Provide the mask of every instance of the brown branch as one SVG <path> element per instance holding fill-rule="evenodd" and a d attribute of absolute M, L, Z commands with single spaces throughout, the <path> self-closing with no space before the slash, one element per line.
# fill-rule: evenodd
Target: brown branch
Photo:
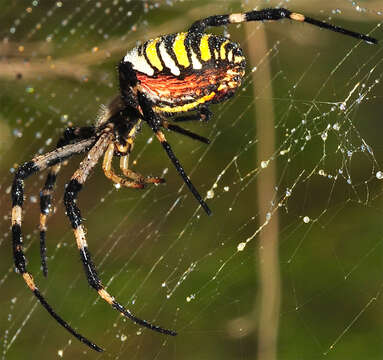
<path fill-rule="evenodd" d="M 257 319 L 257 329 L 258 359 L 267 360 L 275 360 L 277 356 L 277 341 L 278 337 L 281 294 L 280 285 L 279 252 L 279 226 L 278 213 L 276 211 L 265 227 L 259 235 L 259 241 L 255 260 L 258 265 L 259 279 L 259 288 L 254 312 Z M 262 161 L 267 161 L 275 151 L 275 117 L 274 113 L 271 74 L 271 69 L 268 61 L 264 61 L 262 65 L 252 76 L 252 82 L 255 94 L 262 92 L 262 96 L 255 96 L 257 139 L 257 157 L 256 161 L 259 167 Z M 260 172 L 257 183 L 257 194 L 260 223 L 265 222 L 270 211 L 271 203 L 275 195 L 276 177 L 276 165 L 274 161 L 270 161 L 267 167 Z M 247 38 L 250 44 L 257 45 L 248 47 L 248 56 L 250 64 L 260 64 L 268 51 L 266 35 L 263 24 L 260 24 L 256 34 L 256 40 L 252 41 L 255 32 L 246 27 Z"/>

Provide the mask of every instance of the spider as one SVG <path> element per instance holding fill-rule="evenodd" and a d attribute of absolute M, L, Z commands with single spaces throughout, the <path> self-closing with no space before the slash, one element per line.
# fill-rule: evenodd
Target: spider
<path fill-rule="evenodd" d="M 71 224 L 89 285 L 97 291 L 98 295 L 124 316 L 138 324 L 160 333 L 175 336 L 176 332 L 152 324 L 135 316 L 115 299 L 103 286 L 91 257 L 86 240 L 86 233 L 80 211 L 76 203 L 78 195 L 90 173 L 99 160 L 103 156 L 102 168 L 107 178 L 119 186 L 141 189 L 146 185 L 164 183 L 164 179 L 157 177 L 146 177 L 129 169 L 129 155 L 133 148 L 135 138 L 144 122 L 149 125 L 181 177 L 204 211 L 210 216 L 210 209 L 190 180 L 166 139 L 162 128 L 178 133 L 204 143 L 209 143 L 208 139 L 185 129 L 174 123 L 199 120 L 208 121 L 211 116 L 208 105 L 222 102 L 232 97 L 241 84 L 245 71 L 245 58 L 238 44 L 224 37 L 205 33 L 206 28 L 253 21 L 289 19 L 300 22 L 304 22 L 374 44 L 378 41 L 371 37 L 316 20 L 283 8 L 269 8 L 264 10 L 211 16 L 194 22 L 187 32 L 166 35 L 150 40 L 128 52 L 118 65 L 120 92 L 107 107 L 103 108 L 94 126 L 66 128 L 54 151 L 35 157 L 30 161 L 20 165 L 16 171 L 11 193 L 12 199 L 12 232 L 13 256 L 16 269 L 42 305 L 56 321 L 79 340 L 100 353 L 101 348 L 76 331 L 57 314 L 42 295 L 26 265 L 21 229 L 24 194 L 24 180 L 34 173 L 50 168 L 45 184 L 40 194 L 40 249 L 43 274 L 47 274 L 45 237 L 47 216 L 50 212 L 52 191 L 62 162 L 75 154 L 88 153 L 67 184 L 64 196 L 66 212 Z M 115 173 L 112 167 L 113 157 L 119 157 L 122 176 Z"/>

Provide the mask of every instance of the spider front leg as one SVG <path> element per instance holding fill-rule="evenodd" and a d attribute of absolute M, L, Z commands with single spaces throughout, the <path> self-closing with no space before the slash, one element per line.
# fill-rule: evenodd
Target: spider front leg
<path fill-rule="evenodd" d="M 51 167 L 46 179 L 44 187 L 40 192 L 40 222 L 39 226 L 40 236 L 40 255 L 42 268 L 44 276 L 47 276 L 48 268 L 47 270 L 46 255 L 46 237 L 47 225 L 46 227 L 47 218 L 51 210 L 51 205 L 52 195 L 58 174 L 61 168 L 61 162 Z M 67 127 L 56 145 L 56 149 L 58 149 L 72 143 L 89 138 L 95 134 L 95 130 L 94 127 Z"/>
<path fill-rule="evenodd" d="M 47 256 L 46 239 L 46 233 L 47 229 L 46 222 L 51 209 L 51 202 L 52 194 L 54 187 L 56 181 L 57 175 L 61 168 L 61 164 L 55 164 L 50 170 L 47 176 L 45 184 L 43 188 L 40 192 L 40 221 L 39 225 L 40 239 L 40 254 L 41 264 L 44 276 L 47 277 L 48 270 L 46 260 Z"/>
<path fill-rule="evenodd" d="M 85 159 L 81 163 L 79 169 L 75 172 L 67 186 L 64 197 L 64 203 L 66 208 L 66 212 L 73 228 L 76 241 L 89 285 L 98 293 L 100 297 L 112 306 L 116 310 L 129 319 L 138 324 L 160 333 L 175 336 L 176 332 L 152 324 L 135 316 L 115 299 L 103 286 L 91 257 L 86 240 L 86 231 L 82 223 L 82 219 L 80 211 L 76 204 L 77 197 L 90 172 L 96 164 L 105 151 L 109 153 L 108 157 L 113 156 L 111 152 L 112 144 L 114 152 L 113 134 L 107 133 L 100 136 L 100 138 L 90 151 Z"/>
<path fill-rule="evenodd" d="M 26 264 L 27 262 L 23 249 L 23 240 L 21 227 L 22 223 L 22 208 L 24 200 L 24 180 L 31 175 L 61 162 L 75 154 L 81 153 L 87 149 L 95 142 L 95 138 L 91 138 L 74 144 L 71 144 L 55 150 L 49 153 L 35 157 L 32 161 L 25 163 L 16 169 L 15 178 L 12 187 L 11 193 L 12 197 L 12 242 L 14 263 L 17 270 L 22 276 L 26 284 L 49 314 L 62 326 L 79 340 L 87 345 L 91 348 L 99 352 L 103 351 L 102 349 L 76 331 L 55 312 L 40 292 L 37 285 L 34 280 L 31 273 L 28 272 Z"/>

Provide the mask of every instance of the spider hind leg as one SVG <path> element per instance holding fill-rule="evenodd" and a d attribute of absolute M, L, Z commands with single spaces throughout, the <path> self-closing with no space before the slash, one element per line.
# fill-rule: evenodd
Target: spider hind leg
<path fill-rule="evenodd" d="M 375 44 L 378 42 L 375 38 L 359 33 L 308 17 L 300 13 L 296 13 L 284 8 L 266 8 L 259 11 L 255 10 L 244 13 L 237 13 L 211 16 L 197 21 L 190 27 L 189 32 L 204 32 L 207 27 L 216 27 L 231 24 L 242 23 L 252 21 L 278 20 L 285 19 L 289 19 L 294 21 L 310 23 L 315 26 L 322 28 L 361 40 L 371 44 Z"/>
<path fill-rule="evenodd" d="M 171 124 L 168 122 L 164 120 L 162 123 L 162 126 L 167 129 L 171 131 L 176 132 L 188 137 L 206 144 L 210 144 L 210 140 L 209 139 L 198 134 L 192 132 L 177 125 Z"/>
<path fill-rule="evenodd" d="M 167 141 L 164 134 L 160 129 L 161 119 L 158 118 L 153 109 L 151 103 L 143 93 L 138 92 L 138 100 L 143 113 L 143 116 L 145 120 L 151 128 L 179 174 L 188 188 L 204 210 L 208 216 L 212 213 L 206 202 L 202 198 L 198 191 L 194 186 L 173 151 L 170 145 Z"/>

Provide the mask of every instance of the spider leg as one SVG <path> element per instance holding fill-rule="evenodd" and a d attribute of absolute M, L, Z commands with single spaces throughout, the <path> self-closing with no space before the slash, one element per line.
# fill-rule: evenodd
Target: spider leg
<path fill-rule="evenodd" d="M 47 250 L 46 245 L 46 234 L 47 228 L 46 224 L 47 218 L 51 209 L 51 200 L 52 194 L 56 180 L 57 175 L 61 168 L 61 164 L 57 164 L 52 166 L 47 176 L 45 184 L 43 188 L 40 193 L 40 221 L 39 225 L 40 239 L 40 254 L 41 264 L 44 276 L 47 277 L 48 270 L 46 260 L 47 256 L 46 254 Z"/>
<path fill-rule="evenodd" d="M 61 162 L 51 167 L 46 179 L 44 187 L 40 192 L 40 222 L 39 226 L 40 236 L 40 255 L 42 268 L 44 276 L 47 276 L 46 250 L 46 233 L 47 229 L 46 222 L 51 209 L 52 194 L 56 181 L 57 175 L 61 168 Z M 74 142 L 90 138 L 95 132 L 93 127 L 83 127 L 79 128 L 67 127 L 62 136 L 57 143 L 56 148 L 57 149 Z"/>
<path fill-rule="evenodd" d="M 173 122 L 178 122 L 195 121 L 199 121 L 208 122 L 210 119 L 212 115 L 211 111 L 206 107 L 202 107 L 201 109 L 197 111 L 197 113 L 190 115 L 179 116 L 172 119 Z"/>
<path fill-rule="evenodd" d="M 158 139 L 178 172 L 191 192 L 204 210 L 208 216 L 212 214 L 210 209 L 190 180 L 182 166 L 172 150 L 171 145 L 167 142 L 163 132 L 159 128 L 161 124 L 161 120 L 157 117 L 153 110 L 149 100 L 140 92 L 138 92 L 138 98 L 143 115 L 145 120 L 152 129 Z"/>
<path fill-rule="evenodd" d="M 222 15 L 211 16 L 193 23 L 188 32 L 199 32 L 203 33 L 207 27 L 214 26 L 214 27 L 237 23 L 242 23 L 251 21 L 280 20 L 286 18 L 296 21 L 309 23 L 313 25 L 349 36 L 375 45 L 378 41 L 375 38 L 349 30 L 321 21 L 313 19 L 302 14 L 293 12 L 284 8 L 267 8 L 256 12 L 256 10 L 244 13 L 237 13 Z"/>
<path fill-rule="evenodd" d="M 175 336 L 176 332 L 159 327 L 136 317 L 127 309 L 115 300 L 113 296 L 109 294 L 102 284 L 97 272 L 96 268 L 92 260 L 86 241 L 85 229 L 83 225 L 80 211 L 76 204 L 76 200 L 80 191 L 90 172 L 102 155 L 105 150 L 110 152 L 110 145 L 113 140 L 111 133 L 99 136 L 100 138 L 90 151 L 85 159 L 81 163 L 79 169 L 75 172 L 67 186 L 64 197 L 64 201 L 67 215 L 73 228 L 75 237 L 89 285 L 98 292 L 99 296 L 120 313 L 134 322 L 140 325 L 161 333 Z"/>
<path fill-rule="evenodd" d="M 135 181 L 141 183 L 152 183 L 157 184 L 166 182 L 164 178 L 146 176 L 146 177 L 130 169 L 129 168 L 129 154 L 126 155 L 122 156 L 120 159 L 120 168 L 123 174 L 127 177 L 134 180 Z"/>
<path fill-rule="evenodd" d="M 143 182 L 137 181 L 132 181 L 125 179 L 121 177 L 116 174 L 115 173 L 112 167 L 112 162 L 114 154 L 115 147 L 114 142 L 111 142 L 105 152 L 103 163 L 103 165 L 102 165 L 105 176 L 116 184 L 120 186 L 142 189 L 143 189 L 145 185 Z"/>
<path fill-rule="evenodd" d="M 27 270 L 26 262 L 27 262 L 23 249 L 23 243 L 21 227 L 22 221 L 22 208 L 24 200 L 24 180 L 31 175 L 63 161 L 73 155 L 84 151 L 90 147 L 96 139 L 92 138 L 80 142 L 62 147 L 44 155 L 38 156 L 30 161 L 23 164 L 16 170 L 15 176 L 11 191 L 12 199 L 12 242 L 14 262 L 17 270 L 22 276 L 27 285 L 42 305 L 55 320 L 79 340 L 87 345 L 91 348 L 99 352 L 103 351 L 101 348 L 77 332 L 54 311 L 40 292 L 32 276 Z"/>
<path fill-rule="evenodd" d="M 104 171 L 106 176 L 109 177 L 112 170 L 112 177 L 118 179 L 117 183 L 123 182 L 132 183 L 135 188 L 134 184 L 139 185 L 141 189 L 147 184 L 155 184 L 164 183 L 166 179 L 157 177 L 145 176 L 142 175 L 129 169 L 129 155 L 133 148 L 134 142 L 134 137 L 137 133 L 137 129 L 141 126 L 141 120 L 138 120 L 136 124 L 131 129 L 127 138 L 114 143 L 115 147 L 110 147 L 106 153 L 104 160 Z M 119 177 L 115 175 L 111 167 L 112 160 L 114 153 L 114 149 L 118 150 L 119 155 L 123 155 L 120 158 L 120 168 L 125 177 L 134 180 L 134 182 L 130 182 Z"/>
<path fill-rule="evenodd" d="M 209 139 L 202 136 L 194 133 L 181 127 L 170 123 L 164 120 L 162 123 L 162 126 L 167 129 L 171 131 L 173 131 L 189 137 L 195 140 L 208 144 L 210 143 L 210 140 Z"/>

